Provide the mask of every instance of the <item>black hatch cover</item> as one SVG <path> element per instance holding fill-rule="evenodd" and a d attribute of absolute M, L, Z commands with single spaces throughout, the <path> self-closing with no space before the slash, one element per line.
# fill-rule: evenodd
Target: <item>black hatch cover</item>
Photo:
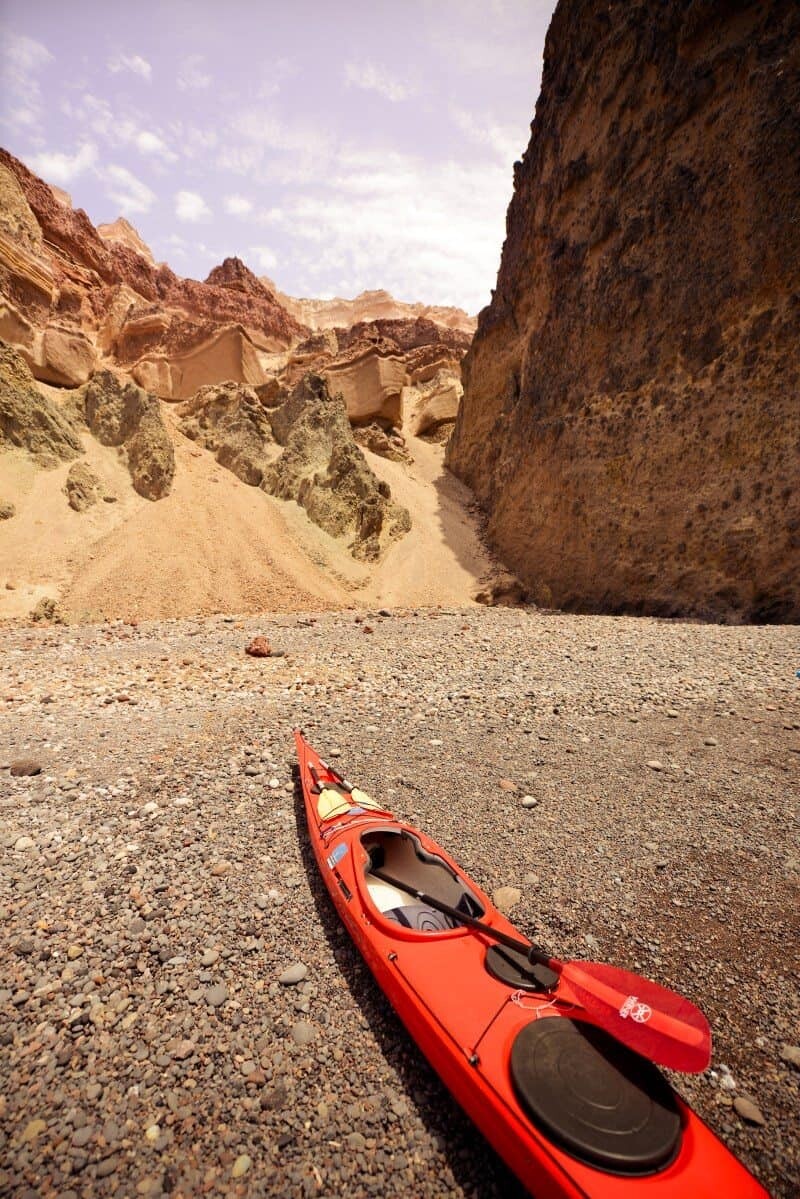
<path fill-rule="evenodd" d="M 594 1025 L 564 1017 L 549 1016 L 529 1022 L 516 1037 L 511 1052 L 511 1075 L 519 1099 L 535 1124 L 573 1157 L 615 1174 L 642 1175 L 654 1173 L 668 1165 L 678 1152 L 682 1125 L 673 1092 L 656 1067 Z"/>

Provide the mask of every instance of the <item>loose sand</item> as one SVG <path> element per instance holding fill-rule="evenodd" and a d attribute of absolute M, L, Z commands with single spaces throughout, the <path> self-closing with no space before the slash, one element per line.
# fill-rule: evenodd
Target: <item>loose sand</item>
<path fill-rule="evenodd" d="M 82 514 L 69 508 L 63 489 L 69 465 L 48 472 L 34 467 L 21 453 L 0 455 L 0 498 L 13 500 L 18 515 L 0 524 L 0 619 L 25 618 L 42 597 L 56 598 L 69 620 L 169 618 L 229 612 L 287 611 L 349 607 L 357 603 L 430 605 L 471 603 L 478 579 L 492 567 L 469 509 L 470 492 L 443 468 L 443 448 L 410 437 L 413 465 L 398 464 L 367 453 L 370 465 L 412 515 L 412 528 L 376 567 L 354 562 L 345 544 L 319 530 L 296 504 L 279 501 L 243 483 L 177 431 L 173 409 L 165 408 L 165 418 L 174 436 L 177 469 L 172 494 L 154 503 L 134 494 L 126 468 L 115 452 L 85 435 L 86 460 L 115 502 L 101 502 Z"/>

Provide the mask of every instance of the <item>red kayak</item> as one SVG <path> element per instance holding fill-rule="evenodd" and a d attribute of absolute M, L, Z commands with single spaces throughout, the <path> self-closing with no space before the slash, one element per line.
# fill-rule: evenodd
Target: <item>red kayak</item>
<path fill-rule="evenodd" d="M 623 1199 L 647 1195 L 655 1199 L 765 1199 L 767 1192 L 677 1094 L 648 1057 L 691 1071 L 703 1069 L 711 1049 L 704 1018 L 686 1001 L 635 975 L 590 963 L 564 964 L 532 949 L 523 937 L 441 847 L 351 784 L 319 757 L 298 730 L 294 731 L 309 832 L 318 865 L 342 921 L 406 1028 L 461 1106 L 536 1199 Z"/>

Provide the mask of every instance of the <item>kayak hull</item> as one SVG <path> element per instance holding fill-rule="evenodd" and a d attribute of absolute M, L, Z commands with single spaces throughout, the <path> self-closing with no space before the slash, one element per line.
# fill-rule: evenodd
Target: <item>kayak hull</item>
<path fill-rule="evenodd" d="M 317 786 L 335 786 L 338 779 L 297 730 L 295 736 L 310 840 L 322 877 L 339 915 L 376 980 L 413 1039 L 450 1092 L 521 1182 L 539 1199 L 620 1199 L 647 1194 L 656 1199 L 765 1199 L 768 1193 L 688 1106 L 675 1096 L 680 1122 L 679 1146 L 672 1160 L 651 1174 L 619 1174 L 578 1159 L 534 1124 L 517 1095 L 509 1066 L 512 1046 L 522 1030 L 534 1020 L 570 1017 L 593 1024 L 561 978 L 550 993 L 525 991 L 492 975 L 484 964 L 491 937 L 462 925 L 423 933 L 400 924 L 380 910 L 371 869 L 370 845 L 396 837 L 415 842 L 422 860 L 435 859 L 438 870 L 446 867 L 481 907 L 481 921 L 517 939 L 525 939 L 443 849 L 417 829 L 395 818 L 388 810 L 349 803 L 343 791 L 341 805 L 323 819 Z"/>

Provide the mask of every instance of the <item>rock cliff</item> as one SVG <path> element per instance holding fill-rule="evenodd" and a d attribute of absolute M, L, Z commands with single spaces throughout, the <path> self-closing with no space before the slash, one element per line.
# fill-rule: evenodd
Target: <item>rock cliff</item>
<path fill-rule="evenodd" d="M 443 327 L 453 329 L 472 336 L 476 326 L 476 319 L 457 307 L 437 306 L 399 301 L 384 289 L 364 291 L 350 301 L 339 297 L 328 300 L 291 297 L 279 291 L 271 279 L 262 275 L 261 281 L 297 321 L 315 331 L 381 320 L 415 320 L 420 317 L 430 320 Z"/>
<path fill-rule="evenodd" d="M 792 0 L 667 0 L 660 4 L 560 0 L 547 36 L 541 92 L 527 152 L 517 165 L 497 286 L 464 364 L 464 394 L 447 462 L 476 492 L 488 510 L 488 533 L 500 553 L 540 600 L 570 609 L 694 615 L 720 619 L 800 620 L 800 221 L 800 7 Z"/>

